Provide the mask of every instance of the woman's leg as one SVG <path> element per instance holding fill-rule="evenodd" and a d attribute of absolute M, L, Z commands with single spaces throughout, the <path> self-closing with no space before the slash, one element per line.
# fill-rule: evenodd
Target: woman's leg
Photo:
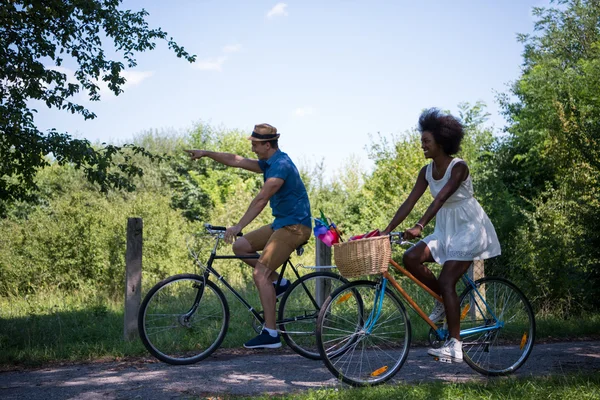
<path fill-rule="evenodd" d="M 460 313 L 458 300 L 458 296 L 456 292 L 456 283 L 460 278 L 468 269 L 472 262 L 470 261 L 456 261 L 452 260 L 444 263 L 438 281 L 441 295 L 443 299 L 450 337 L 454 338 L 460 341 Z"/>
<path fill-rule="evenodd" d="M 407 270 L 434 292 L 439 295 L 441 295 L 439 284 L 435 276 L 424 264 L 426 262 L 435 262 L 426 243 L 421 241 L 414 246 L 407 250 L 404 254 L 403 259 L 403 263 Z"/>

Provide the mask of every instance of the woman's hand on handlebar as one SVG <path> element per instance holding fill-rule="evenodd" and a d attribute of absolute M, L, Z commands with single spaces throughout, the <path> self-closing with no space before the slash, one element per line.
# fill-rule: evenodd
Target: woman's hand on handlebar
<path fill-rule="evenodd" d="M 225 232 L 224 238 L 225 242 L 230 244 L 234 241 L 236 236 L 241 232 L 242 228 L 242 227 L 238 225 L 233 225 L 235 226 L 228 227 Z"/>
<path fill-rule="evenodd" d="M 417 225 L 413 227 L 404 231 L 403 239 L 407 241 L 416 238 L 420 238 L 421 236 L 422 230 L 420 226 Z"/>

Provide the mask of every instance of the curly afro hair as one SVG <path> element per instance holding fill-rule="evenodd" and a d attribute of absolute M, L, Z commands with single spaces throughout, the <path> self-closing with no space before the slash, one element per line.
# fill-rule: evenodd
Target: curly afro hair
<path fill-rule="evenodd" d="M 460 145 L 464 135 L 464 130 L 460 121 L 452 115 L 442 113 L 438 108 L 430 108 L 422 113 L 419 118 L 418 127 L 419 132 L 429 131 L 432 134 L 436 143 L 441 146 L 444 152 L 450 156 L 456 154 L 460 149 Z"/>

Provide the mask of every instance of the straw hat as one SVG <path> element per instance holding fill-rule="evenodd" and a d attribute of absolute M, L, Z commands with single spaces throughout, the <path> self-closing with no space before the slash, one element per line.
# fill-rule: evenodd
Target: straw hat
<path fill-rule="evenodd" d="M 265 123 L 261 124 L 255 125 L 254 129 L 252 133 L 248 138 L 248 140 L 255 141 L 268 141 L 277 139 L 281 136 L 277 132 L 277 128 Z"/>

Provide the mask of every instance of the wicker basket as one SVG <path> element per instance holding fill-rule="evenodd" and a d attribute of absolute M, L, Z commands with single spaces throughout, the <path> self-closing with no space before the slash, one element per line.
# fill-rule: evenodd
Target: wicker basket
<path fill-rule="evenodd" d="M 335 263 L 341 275 L 347 278 L 356 277 L 366 275 L 378 274 L 386 271 L 391 257 L 391 248 L 389 236 L 381 236 L 335 244 L 333 247 Z"/>

